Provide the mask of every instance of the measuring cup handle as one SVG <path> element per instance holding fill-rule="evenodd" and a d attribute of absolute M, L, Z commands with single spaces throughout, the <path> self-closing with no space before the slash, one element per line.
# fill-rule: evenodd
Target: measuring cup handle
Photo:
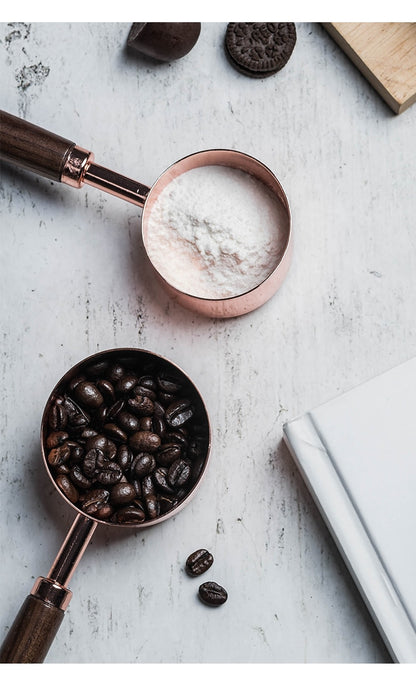
<path fill-rule="evenodd" d="M 54 639 L 64 616 L 64 610 L 30 593 L 25 599 L 0 649 L 0 663 L 39 663 L 43 662 Z"/>
<path fill-rule="evenodd" d="M 75 144 L 71 141 L 47 131 L 35 125 L 4 111 L 0 111 L 0 158 L 39 174 L 55 181 L 61 181 L 64 168 L 69 155 Z"/>

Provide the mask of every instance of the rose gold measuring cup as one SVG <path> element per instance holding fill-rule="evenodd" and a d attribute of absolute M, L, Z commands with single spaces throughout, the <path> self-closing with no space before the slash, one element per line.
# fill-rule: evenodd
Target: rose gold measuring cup
<path fill-rule="evenodd" d="M 67 503 L 73 507 L 77 515 L 46 577 L 39 577 L 23 603 L 0 649 L 0 663 L 42 663 L 58 630 L 72 595 L 68 587 L 69 582 L 98 524 L 112 527 L 142 529 L 161 523 L 181 511 L 191 500 L 199 487 L 204 476 L 209 462 L 211 443 L 211 433 L 208 415 L 202 398 L 194 384 L 183 370 L 167 359 L 145 350 L 132 348 L 121 348 L 100 352 L 83 360 L 69 370 L 55 386 L 46 404 L 41 423 L 41 445 L 44 464 L 54 486 Z M 83 512 L 69 500 L 55 482 L 48 465 L 46 451 L 47 424 L 50 407 L 56 398 L 61 395 L 74 377 L 81 374 L 88 366 L 101 362 L 117 362 L 142 366 L 147 363 L 156 362 L 159 367 L 180 377 L 188 388 L 198 412 L 198 423 L 201 427 L 202 461 L 198 476 L 185 496 L 177 505 L 167 512 L 155 518 L 139 523 L 119 524 L 97 519 Z"/>
<path fill-rule="evenodd" d="M 181 305 L 206 316 L 224 318 L 237 316 L 250 312 L 265 303 L 280 287 L 287 273 L 290 264 L 292 249 L 291 215 L 287 198 L 281 185 L 270 169 L 253 157 L 238 151 L 223 149 L 215 149 L 196 152 L 172 164 L 150 187 L 96 164 L 92 153 L 63 138 L 5 112 L 0 111 L 0 158 L 13 163 L 58 182 L 62 182 L 76 188 L 81 188 L 84 183 L 95 187 L 132 203 L 142 208 L 142 236 L 147 255 L 162 286 Z M 279 226 L 281 240 L 283 248 L 273 271 L 255 287 L 238 295 L 219 299 L 204 298 L 182 291 L 168 282 L 154 265 L 147 252 L 149 216 L 153 205 L 163 190 L 174 178 L 196 167 L 219 165 L 238 169 L 247 172 L 262 182 L 282 205 L 286 218 L 284 225 Z"/>

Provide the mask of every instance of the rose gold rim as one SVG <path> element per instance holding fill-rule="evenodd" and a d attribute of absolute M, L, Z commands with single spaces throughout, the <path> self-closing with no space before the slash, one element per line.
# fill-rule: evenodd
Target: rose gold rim
<path fill-rule="evenodd" d="M 82 517 L 87 518 L 96 524 L 101 524 L 108 527 L 142 529 L 156 525 L 176 515 L 193 499 L 206 473 L 211 454 L 211 427 L 207 410 L 203 399 L 195 384 L 181 367 L 163 356 L 147 350 L 131 347 L 109 349 L 102 351 L 85 358 L 70 368 L 57 383 L 51 393 L 46 403 L 42 417 L 40 435 L 43 462 L 49 477 L 55 488 L 65 501 Z M 45 433 L 48 411 L 51 402 L 65 385 L 81 370 L 91 363 L 108 358 L 117 359 L 139 357 L 158 360 L 168 367 L 175 370 L 189 383 L 199 400 L 206 424 L 207 438 L 206 454 L 201 470 L 195 483 L 183 500 L 174 508 L 155 519 L 135 524 L 120 524 L 98 519 L 82 511 L 67 498 L 57 485 L 52 475 L 47 461 L 45 445 Z"/>
<path fill-rule="evenodd" d="M 256 309 L 268 301 L 281 286 L 287 274 L 290 265 L 292 253 L 292 221 L 288 200 L 282 186 L 270 169 L 254 157 L 238 151 L 227 149 L 212 149 L 193 153 L 175 162 L 162 173 L 152 187 L 147 197 L 142 214 L 142 237 L 147 256 L 160 283 L 173 299 L 186 308 L 206 316 L 223 318 L 240 316 Z M 159 271 L 152 262 L 148 252 L 148 220 L 152 207 L 162 191 L 174 178 L 191 169 L 209 165 L 220 165 L 234 168 L 247 172 L 263 183 L 281 203 L 286 214 L 285 239 L 285 246 L 273 271 L 259 284 L 247 291 L 234 296 L 217 299 L 213 299 L 197 296 L 179 289 L 171 284 Z"/>

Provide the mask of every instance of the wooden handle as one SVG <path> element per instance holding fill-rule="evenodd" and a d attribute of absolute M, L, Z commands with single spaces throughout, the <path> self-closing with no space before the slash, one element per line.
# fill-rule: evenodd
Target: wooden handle
<path fill-rule="evenodd" d="M 0 663 L 43 663 L 64 616 L 63 610 L 32 595 L 28 595 L 23 604 L 0 649 Z"/>
<path fill-rule="evenodd" d="M 61 181 L 62 173 L 67 157 L 76 144 L 6 112 L 0 110 L 0 157 L 5 160 L 55 181 Z"/>

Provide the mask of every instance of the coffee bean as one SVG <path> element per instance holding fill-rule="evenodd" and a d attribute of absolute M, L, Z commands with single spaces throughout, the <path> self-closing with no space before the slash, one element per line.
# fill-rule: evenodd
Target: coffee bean
<path fill-rule="evenodd" d="M 215 582 L 206 582 L 200 585 L 198 591 L 200 599 L 203 603 L 213 607 L 221 605 L 225 603 L 228 597 L 227 591 L 221 586 Z"/>
<path fill-rule="evenodd" d="M 77 464 L 71 468 L 69 475 L 73 483 L 79 488 L 83 489 L 87 489 L 91 488 L 92 484 L 91 480 L 86 477 L 81 470 L 81 467 Z"/>
<path fill-rule="evenodd" d="M 179 427 L 189 420 L 194 414 L 194 409 L 192 405 L 188 399 L 177 399 L 171 403 L 166 410 L 165 415 L 167 423 L 172 427 Z"/>
<path fill-rule="evenodd" d="M 121 429 L 123 429 L 126 433 L 130 434 L 135 432 L 139 430 L 139 420 L 137 417 L 126 411 L 121 411 L 117 416 L 117 423 Z"/>
<path fill-rule="evenodd" d="M 108 420 L 110 421 L 116 418 L 116 417 L 124 407 L 125 403 L 124 399 L 119 399 L 119 400 L 112 404 L 107 413 Z"/>
<path fill-rule="evenodd" d="M 149 453 L 139 453 L 134 459 L 132 463 L 131 469 L 131 473 L 134 478 L 141 479 L 149 474 L 154 470 L 156 466 L 156 462 L 154 456 Z"/>
<path fill-rule="evenodd" d="M 68 415 L 66 410 L 63 404 L 63 398 L 59 396 L 51 406 L 48 413 L 48 419 L 49 427 L 53 430 L 63 430 L 66 426 L 68 419 Z"/>
<path fill-rule="evenodd" d="M 78 492 L 76 488 L 65 474 L 59 474 L 56 478 L 56 482 L 58 486 L 67 498 L 73 503 L 77 503 L 79 496 Z"/>
<path fill-rule="evenodd" d="M 65 463 L 69 460 L 71 450 L 67 443 L 52 449 L 49 453 L 48 456 L 48 462 L 52 467 L 56 467 L 61 465 Z"/>
<path fill-rule="evenodd" d="M 176 460 L 180 457 L 182 452 L 181 448 L 178 444 L 172 443 L 167 443 L 161 445 L 156 455 L 157 461 L 160 465 L 165 466 L 169 466 Z"/>
<path fill-rule="evenodd" d="M 191 473 L 191 469 L 189 463 L 182 459 L 178 459 L 173 462 L 170 467 L 168 473 L 168 481 L 172 488 L 176 488 L 184 486 L 187 482 L 189 478 Z"/>
<path fill-rule="evenodd" d="M 75 399 L 79 401 L 82 405 L 91 408 L 99 408 L 104 401 L 103 397 L 100 392 L 93 383 L 86 381 L 82 381 L 74 388 L 74 395 Z"/>
<path fill-rule="evenodd" d="M 110 520 L 118 524 L 128 525 L 129 524 L 139 524 L 145 520 L 146 516 L 143 510 L 140 510 L 139 508 L 131 506 L 128 506 L 118 509 Z"/>
<path fill-rule="evenodd" d="M 146 431 L 138 431 L 131 435 L 129 441 L 129 445 L 134 452 L 147 452 L 152 453 L 156 451 L 160 446 L 161 441 L 159 436 L 152 432 Z"/>
<path fill-rule="evenodd" d="M 106 462 L 108 463 L 103 464 L 102 468 L 97 472 L 95 477 L 96 481 L 104 486 L 109 487 L 119 482 L 122 476 L 122 471 L 120 467 L 117 463 L 110 461 Z"/>
<path fill-rule="evenodd" d="M 164 467 L 159 467 L 153 471 L 153 479 L 157 487 L 162 491 L 168 493 L 173 493 L 173 489 L 168 482 L 168 469 Z"/>
<path fill-rule="evenodd" d="M 193 577 L 198 576 L 205 572 L 212 566 L 214 559 L 212 555 L 208 550 L 204 549 L 199 549 L 190 554 L 187 559 L 185 565 L 186 571 L 189 575 Z"/>
<path fill-rule="evenodd" d="M 138 379 L 135 375 L 127 374 L 122 377 L 115 385 L 115 390 L 117 394 L 122 395 L 126 395 L 134 388 L 138 381 Z"/>
<path fill-rule="evenodd" d="M 113 423 L 106 423 L 103 428 L 106 435 L 113 439 L 117 443 L 126 443 L 128 438 L 126 433 L 117 425 Z"/>
<path fill-rule="evenodd" d="M 157 382 L 162 391 L 163 392 L 171 394 L 175 394 L 179 392 L 182 388 L 182 384 L 180 380 L 174 376 L 170 376 L 166 373 L 157 376 Z"/>
<path fill-rule="evenodd" d="M 98 448 L 93 448 L 88 450 L 86 454 L 82 465 L 82 469 L 85 476 L 91 479 L 94 477 L 97 465 L 97 458 L 100 454 L 103 455 L 102 451 Z"/>
<path fill-rule="evenodd" d="M 104 398 L 111 406 L 115 401 L 115 390 L 113 384 L 108 380 L 104 379 L 100 379 L 96 382 L 96 386 Z"/>
<path fill-rule="evenodd" d="M 124 473 L 126 471 L 130 468 L 132 461 L 133 456 L 132 452 L 126 444 L 121 444 L 117 450 L 116 460 L 120 466 Z"/>
<path fill-rule="evenodd" d="M 119 482 L 114 485 L 111 490 L 110 495 L 110 503 L 111 503 L 117 506 L 122 505 L 126 505 L 134 500 L 136 496 L 136 491 L 134 485 L 127 482 Z"/>
<path fill-rule="evenodd" d="M 87 492 L 83 500 L 81 505 L 81 509 L 88 514 L 94 515 L 103 507 L 108 503 L 109 498 L 109 494 L 108 490 L 101 488 L 97 488 Z"/>
<path fill-rule="evenodd" d="M 55 431 L 50 433 L 46 441 L 46 446 L 51 449 L 61 445 L 69 438 L 69 434 L 64 431 Z"/>
<path fill-rule="evenodd" d="M 128 399 L 127 404 L 130 411 L 139 416 L 149 416 L 153 414 L 154 410 L 154 403 L 149 397 L 136 395 L 132 398 Z"/>
<path fill-rule="evenodd" d="M 108 379 L 112 382 L 116 382 L 121 379 L 124 375 L 125 374 L 125 370 L 123 366 L 119 363 L 113 363 L 115 364 L 111 365 L 107 372 L 107 379 Z"/>

